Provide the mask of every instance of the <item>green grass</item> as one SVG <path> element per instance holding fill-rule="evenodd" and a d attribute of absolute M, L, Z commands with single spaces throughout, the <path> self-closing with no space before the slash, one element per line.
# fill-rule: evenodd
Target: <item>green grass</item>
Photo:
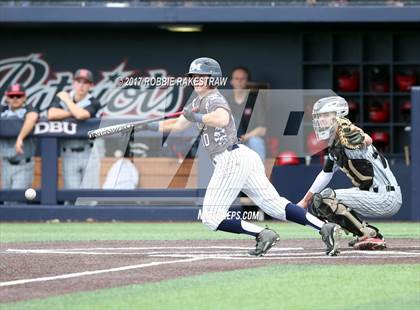
<path fill-rule="evenodd" d="M 116 288 L 70 294 L 9 304 L 0 304 L 1 310 L 12 309 L 315 309 L 344 309 L 348 310 L 371 309 L 391 310 L 398 309 L 407 309 L 420 310 L 420 264 L 408 265 L 324 265 L 320 266 L 308 265 L 283 265 L 279 264 L 274 266 L 208 274 L 140 285 L 133 285 Z M 200 223 L 96 223 L 16 224 L 0 223 L 0 242 L 69 241 L 112 240 L 201 240 L 249 238 L 250 237 L 210 231 Z M 420 223 L 397 223 L 383 222 L 375 223 L 387 238 L 411 238 L 420 239 Z M 268 222 L 269 226 L 277 230 L 283 239 L 300 238 L 320 238 L 314 230 L 291 223 Z"/>
<path fill-rule="evenodd" d="M 389 310 L 393 309 L 418 310 L 420 306 L 420 265 L 380 265 L 342 266 L 306 266 L 278 265 L 276 266 L 207 274 L 155 283 L 72 294 L 49 298 L 2 305 L 2 310 L 11 309 L 313 309 L 374 309 Z"/>
<path fill-rule="evenodd" d="M 0 223 L 0 243 L 13 242 L 58 241 L 78 241 L 101 240 L 205 240 L 228 239 L 248 238 L 248 236 L 243 236 L 221 232 L 214 232 L 209 230 L 200 223 L 52 223 L 54 224 L 40 223 L 35 224 L 29 223 L 20 223 L 18 224 Z M 420 227 L 419 223 L 396 223 L 385 222 L 381 223 L 374 223 L 387 238 L 413 238 L 420 239 Z M 268 225 L 278 231 L 281 237 L 285 239 L 302 238 L 319 238 L 318 234 L 310 228 L 290 223 L 269 222 Z"/>

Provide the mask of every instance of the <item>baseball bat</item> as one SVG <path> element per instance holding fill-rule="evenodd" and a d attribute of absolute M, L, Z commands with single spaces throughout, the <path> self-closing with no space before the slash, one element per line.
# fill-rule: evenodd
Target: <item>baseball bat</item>
<path fill-rule="evenodd" d="M 131 131 L 132 129 L 138 126 L 143 125 L 157 121 L 180 116 L 184 112 L 178 112 L 150 119 L 126 123 L 119 124 L 100 128 L 94 130 L 88 131 L 87 135 L 89 139 L 93 139 L 118 133 Z"/>

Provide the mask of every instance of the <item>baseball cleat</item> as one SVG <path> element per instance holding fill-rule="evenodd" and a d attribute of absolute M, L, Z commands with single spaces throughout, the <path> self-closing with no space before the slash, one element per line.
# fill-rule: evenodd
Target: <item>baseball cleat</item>
<path fill-rule="evenodd" d="M 326 255 L 331 256 L 336 256 L 340 253 L 339 248 L 339 242 L 341 231 L 341 229 L 339 225 L 332 223 L 327 223 L 322 226 L 320 233 L 322 240 L 326 245 L 327 247 L 326 251 Z"/>
<path fill-rule="evenodd" d="M 386 244 L 385 240 L 378 238 L 366 238 L 366 239 L 356 242 L 353 246 L 354 249 L 359 250 L 382 250 L 386 248 Z"/>
<path fill-rule="evenodd" d="M 357 237 L 355 237 L 349 241 L 348 244 L 349 247 L 353 247 L 355 244 L 359 242 L 359 238 Z"/>
<path fill-rule="evenodd" d="M 267 228 L 262 231 L 256 236 L 256 245 L 255 249 L 249 251 L 249 254 L 253 256 L 262 256 L 268 252 L 268 250 L 272 248 L 276 243 L 276 242 L 280 240 L 279 235 L 274 231 L 270 229 Z"/>

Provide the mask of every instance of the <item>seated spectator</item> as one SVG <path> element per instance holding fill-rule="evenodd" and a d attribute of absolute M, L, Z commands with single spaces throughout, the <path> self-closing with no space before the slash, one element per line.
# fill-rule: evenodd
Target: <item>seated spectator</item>
<path fill-rule="evenodd" d="M 2 138 L 0 141 L 0 155 L 2 158 L 2 189 L 26 189 L 30 187 L 33 181 L 34 171 L 34 161 L 32 157 L 35 155 L 36 144 L 34 138 L 30 137 L 24 141 L 33 129 L 38 119 L 39 115 L 37 111 L 30 105 L 25 105 L 26 99 L 26 93 L 24 87 L 19 84 L 15 84 L 8 87 L 5 93 L 7 106 L 0 106 L 0 118 L 7 119 L 24 120 L 24 121 L 17 138 Z"/>

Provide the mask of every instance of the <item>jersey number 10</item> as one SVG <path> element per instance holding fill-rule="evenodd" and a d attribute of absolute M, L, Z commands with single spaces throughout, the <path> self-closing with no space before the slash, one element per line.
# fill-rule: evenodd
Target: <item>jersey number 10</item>
<path fill-rule="evenodd" d="M 201 135 L 201 139 L 204 146 L 206 147 L 210 144 L 209 137 L 207 133 L 205 133 Z"/>

